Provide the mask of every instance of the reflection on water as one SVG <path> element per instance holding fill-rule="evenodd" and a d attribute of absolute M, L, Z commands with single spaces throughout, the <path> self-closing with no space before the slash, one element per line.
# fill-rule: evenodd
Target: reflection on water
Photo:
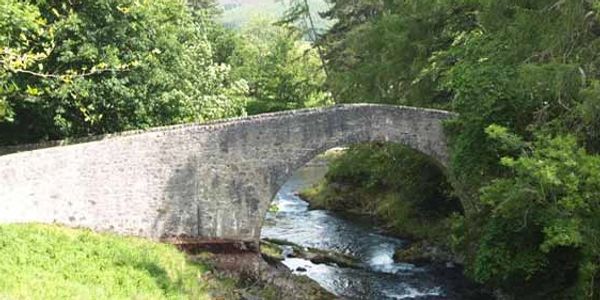
<path fill-rule="evenodd" d="M 318 181 L 326 171 L 326 166 L 308 166 L 298 171 L 282 188 L 274 200 L 280 210 L 275 213 L 268 213 L 262 233 L 262 238 L 273 238 L 286 240 L 304 246 L 337 251 L 355 256 L 365 265 L 362 269 L 340 268 L 323 264 L 314 264 L 307 260 L 296 258 L 287 258 L 282 262 L 296 273 L 305 274 L 329 291 L 342 297 L 354 299 L 446 299 L 447 289 L 440 280 L 425 268 L 418 268 L 410 264 L 394 263 L 392 257 L 395 249 L 405 243 L 403 240 L 380 234 L 377 229 L 358 222 L 354 222 L 323 210 L 308 210 L 308 204 L 295 195 L 297 191 Z M 304 268 L 305 272 L 294 271 L 299 267 Z"/>

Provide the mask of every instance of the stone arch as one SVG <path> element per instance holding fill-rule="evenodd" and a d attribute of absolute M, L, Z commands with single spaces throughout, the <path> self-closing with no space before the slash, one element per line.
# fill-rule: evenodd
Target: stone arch
<path fill-rule="evenodd" d="M 447 165 L 448 156 L 442 122 L 455 115 L 444 111 L 387 105 L 355 104 L 275 113 L 203 124 L 181 125 L 120 134 L 72 145 L 42 149 L 0 156 L 0 223 L 15 222 L 53 222 L 157 239 L 174 236 L 185 236 L 216 239 L 256 241 L 259 237 L 263 218 L 274 195 L 293 172 L 319 153 L 336 146 L 369 141 L 386 141 L 404 144 L 434 158 L 443 166 Z"/>
<path fill-rule="evenodd" d="M 280 187 L 292 176 L 293 172 L 303 166 L 316 156 L 332 148 L 365 142 L 391 142 L 405 145 L 432 158 L 443 170 L 447 167 L 448 159 L 446 140 L 443 129 L 443 121 L 454 116 L 454 114 L 444 111 L 398 106 L 376 105 L 347 105 L 342 107 L 348 109 L 346 119 L 357 120 L 365 117 L 365 110 L 370 118 L 374 118 L 375 122 L 371 121 L 364 125 L 337 124 L 341 127 L 341 135 L 334 138 L 327 136 L 317 139 L 317 144 L 309 148 L 309 150 L 292 157 L 292 161 L 285 164 L 286 171 L 281 173 L 283 177 L 275 179 L 273 189 L 273 198 Z M 351 112 L 355 108 L 358 112 Z"/>

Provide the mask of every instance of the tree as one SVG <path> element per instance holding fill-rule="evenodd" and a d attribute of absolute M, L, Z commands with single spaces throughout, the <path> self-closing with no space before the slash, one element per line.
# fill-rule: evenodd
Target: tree
<path fill-rule="evenodd" d="M 331 90 L 338 102 L 368 102 L 389 103 L 429 107 L 447 107 L 450 98 L 447 92 L 438 88 L 438 77 L 426 72 L 429 65 L 429 60 L 436 52 L 444 49 L 452 43 L 454 34 L 462 30 L 467 30 L 473 26 L 473 16 L 467 12 L 472 5 L 462 1 L 446 1 L 442 2 L 433 0 L 417 1 L 356 1 L 336 0 L 325 16 L 339 21 L 317 42 L 325 47 L 325 58 L 327 62 L 329 73 L 327 85 Z"/>
<path fill-rule="evenodd" d="M 202 27 L 207 21 L 200 15 L 194 16 L 183 1 L 129 1 L 105 0 L 83 1 L 46 1 L 24 2 L 13 0 L 1 0 L 0 45 L 4 50 L 2 54 L 2 88 L 0 92 L 4 116 L 0 129 L 3 144 L 89 135 L 184 122 L 200 121 L 243 114 L 246 88 L 244 82 L 230 80 L 230 66 L 213 63 L 211 46 Z"/>
<path fill-rule="evenodd" d="M 293 26 L 302 32 L 302 33 L 312 45 L 317 52 L 326 76 L 328 76 L 327 64 L 326 64 L 324 51 L 322 45 L 318 44 L 317 42 L 319 38 L 320 31 L 325 28 L 317 28 L 314 14 L 312 11 L 308 0 L 290 0 L 286 11 L 282 19 L 278 22 L 280 25 Z"/>
<path fill-rule="evenodd" d="M 585 150 L 578 146 L 573 136 L 538 136 L 533 144 L 525 143 L 506 143 L 506 139 L 519 142 L 519 137 L 513 136 L 505 128 L 500 133 L 488 130 L 491 137 L 508 147 L 520 146 L 523 153 L 516 158 L 507 156 L 500 160 L 512 175 L 494 180 L 480 191 L 481 203 L 488 212 L 483 222 L 474 261 L 469 270 L 477 280 L 501 286 L 507 291 L 519 291 L 515 296 L 530 298 L 549 297 L 556 299 L 564 299 L 577 294 L 582 298 L 598 297 L 597 290 L 600 253 L 597 237 L 600 232 L 600 225 L 597 220 L 600 210 L 597 200 L 600 196 L 600 156 L 587 154 Z"/>
<path fill-rule="evenodd" d="M 329 94 L 322 88 L 325 78 L 318 55 L 310 45 L 302 40 L 302 34 L 292 27 L 275 25 L 273 21 L 268 19 L 255 19 L 249 25 L 242 29 L 239 43 L 230 59 L 235 77 L 247 80 L 250 88 L 250 94 L 254 99 L 248 108 L 249 113 L 253 113 L 327 105 L 330 101 Z"/>
<path fill-rule="evenodd" d="M 470 276 L 493 287 L 509 287 L 517 298 L 598 298 L 598 259 L 594 234 L 598 231 L 595 186 L 598 170 L 592 166 L 598 163 L 600 111 L 599 92 L 600 0 L 569 1 L 521 0 L 391 1 L 335 1 L 327 16 L 340 20 L 320 41 L 325 47 L 330 73 L 328 84 L 338 100 L 380 102 L 444 108 L 457 112 L 460 116 L 446 124 L 450 144 L 451 160 L 448 174 L 455 193 L 465 206 L 465 216 L 457 225 L 458 252 L 465 256 Z M 500 157 L 511 158 L 515 163 L 509 164 Z M 572 181 L 572 176 L 580 178 L 576 185 Z"/>

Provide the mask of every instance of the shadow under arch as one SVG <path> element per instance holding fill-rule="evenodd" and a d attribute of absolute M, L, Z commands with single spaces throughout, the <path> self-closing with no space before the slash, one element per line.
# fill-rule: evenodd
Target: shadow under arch
<path fill-rule="evenodd" d="M 302 155 L 292 163 L 286 167 L 286 172 L 280 172 L 281 175 L 276 177 L 273 181 L 273 185 L 271 188 L 271 202 L 277 193 L 286 182 L 299 170 L 306 166 L 306 164 L 315 159 L 315 158 L 331 149 L 338 148 L 344 148 L 355 145 L 365 143 L 377 143 L 396 144 L 405 146 L 416 152 L 429 158 L 431 162 L 435 164 L 445 174 L 447 170 L 447 162 L 439 160 L 439 159 L 411 146 L 409 134 L 400 140 L 392 141 L 385 137 L 379 136 L 372 138 L 370 136 L 350 136 L 345 139 L 336 141 L 332 140 L 325 143 L 321 146 L 308 151 Z"/>

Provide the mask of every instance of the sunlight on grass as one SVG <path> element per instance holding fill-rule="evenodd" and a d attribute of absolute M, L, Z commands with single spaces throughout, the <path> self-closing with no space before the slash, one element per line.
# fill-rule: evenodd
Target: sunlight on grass
<path fill-rule="evenodd" d="M 209 299 L 207 283 L 199 280 L 199 276 L 206 270 L 204 266 L 187 261 L 185 255 L 173 247 L 137 238 L 126 238 L 84 230 L 67 229 L 60 226 L 30 224 L 26 225 L 0 225 L 0 299 L 124 299 L 180 299 L 184 298 Z"/>

